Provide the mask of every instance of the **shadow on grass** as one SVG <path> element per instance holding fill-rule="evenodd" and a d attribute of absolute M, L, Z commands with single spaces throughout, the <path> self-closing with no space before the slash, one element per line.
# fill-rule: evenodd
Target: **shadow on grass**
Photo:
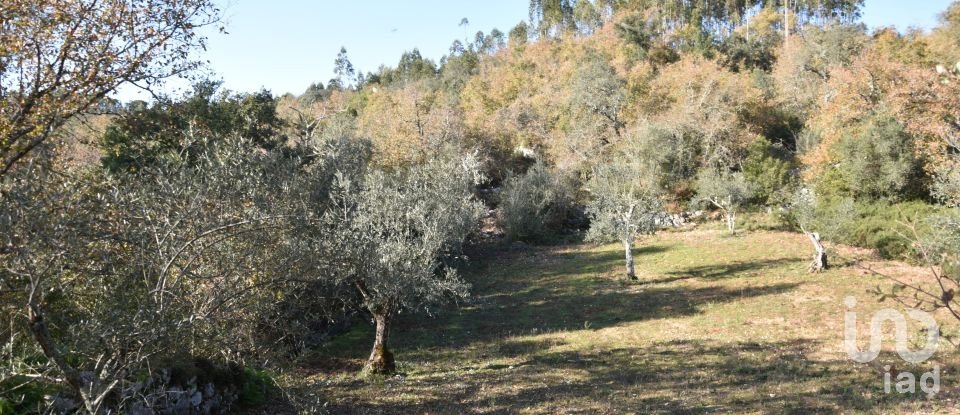
<path fill-rule="evenodd" d="M 748 298 L 780 294 L 796 289 L 800 283 L 783 283 L 746 287 L 726 287 L 719 285 L 704 287 L 664 286 L 647 286 L 639 284 L 628 284 L 600 275 L 620 266 L 623 260 L 616 251 L 590 252 L 547 252 L 535 257 L 525 256 L 520 266 L 516 257 L 481 263 L 465 275 L 474 285 L 472 301 L 433 319 L 417 316 L 398 320 L 392 336 L 398 358 L 412 350 L 430 350 L 438 348 L 459 348 L 476 343 L 486 343 L 510 336 L 589 329 L 599 329 L 632 322 L 689 316 L 701 313 L 704 306 L 744 300 Z M 649 246 L 638 250 L 638 257 L 666 251 L 667 247 Z M 775 266 L 775 261 L 756 264 L 755 268 Z M 500 263 L 510 264 L 515 268 L 504 268 Z"/>
<path fill-rule="evenodd" d="M 704 306 L 739 301 L 749 298 L 780 294 L 796 289 L 800 283 L 779 283 L 746 287 L 726 287 L 721 284 L 703 287 L 669 286 L 648 286 L 644 284 L 626 284 L 599 275 L 619 266 L 622 261 L 617 251 L 585 252 L 556 252 L 552 250 L 541 250 L 531 253 L 520 253 L 477 262 L 464 275 L 474 285 L 473 296 L 467 303 L 455 308 L 443 310 L 436 318 L 404 314 L 397 319 L 391 335 L 393 349 L 399 361 L 428 359 L 435 353 L 455 353 L 467 346 L 493 343 L 510 336 L 590 329 L 599 329 L 633 322 L 689 316 L 701 313 Z M 363 324 L 333 343 L 322 352 L 330 358 L 364 359 L 372 342 L 372 329 Z M 638 250 L 638 257 L 666 251 L 668 247 L 648 246 Z M 754 264 L 753 269 L 774 266 L 775 261 Z M 747 270 L 747 265 L 739 265 L 738 270 Z"/>
<path fill-rule="evenodd" d="M 881 376 L 870 368 L 845 361 L 812 361 L 806 352 L 820 345 L 809 341 L 707 343 L 691 340 L 666 341 L 632 348 L 571 350 L 560 340 L 549 338 L 517 339 L 525 335 L 598 329 L 647 320 L 699 315 L 707 306 L 793 291 L 801 284 L 753 281 L 750 286 L 729 283 L 735 278 L 751 278 L 756 272 L 802 261 L 798 259 L 763 260 L 722 265 L 698 266 L 668 274 L 668 278 L 637 284 L 624 284 L 599 275 L 622 265 L 619 251 L 567 252 L 551 249 L 518 253 L 477 261 L 464 274 L 474 286 L 474 298 L 466 305 L 440 313 L 438 318 L 404 315 L 396 322 L 391 341 L 399 363 L 417 362 L 416 377 L 387 379 L 377 385 L 350 381 L 333 382 L 319 391 L 336 397 L 327 409 L 335 413 L 514 413 L 522 409 L 537 413 L 704 413 L 747 412 L 792 413 L 866 411 L 913 397 L 883 395 Z M 373 337 L 369 327 L 360 327 L 324 352 L 341 359 L 365 359 Z M 663 286 L 657 284 L 696 277 L 712 284 Z M 667 251 L 670 247 L 656 246 L 638 250 L 638 257 Z"/>
<path fill-rule="evenodd" d="M 518 365 L 493 365 L 482 368 L 471 368 L 469 375 L 455 374 L 437 376 L 414 381 L 402 380 L 389 381 L 378 391 L 406 398 L 402 401 L 363 400 L 334 404 L 330 409 L 336 413 L 515 413 L 521 409 L 537 413 L 681 413 L 686 414 L 748 412 L 771 413 L 832 413 L 874 410 L 908 400 L 923 401 L 920 395 L 884 394 L 881 375 L 865 365 L 854 365 L 847 361 L 814 361 L 805 356 L 817 344 L 802 340 L 781 342 L 716 344 L 693 341 L 669 341 L 638 348 L 625 348 L 592 352 L 574 351 L 552 352 L 546 349 Z"/>
<path fill-rule="evenodd" d="M 707 280 L 716 280 L 733 277 L 755 275 L 762 271 L 793 264 L 801 264 L 805 260 L 801 258 L 781 258 L 777 259 L 754 261 L 743 261 L 726 264 L 714 264 L 692 267 L 678 271 L 668 272 L 669 277 L 659 280 L 651 281 L 651 283 L 658 283 L 697 278 Z"/>

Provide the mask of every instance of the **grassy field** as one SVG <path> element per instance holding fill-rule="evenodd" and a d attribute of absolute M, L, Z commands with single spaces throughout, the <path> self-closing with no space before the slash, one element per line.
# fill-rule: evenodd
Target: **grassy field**
<path fill-rule="evenodd" d="M 728 412 L 797 413 L 957 412 L 957 360 L 952 346 L 942 345 L 933 360 L 911 367 L 888 349 L 874 364 L 855 364 L 842 350 L 845 296 L 855 296 L 864 346 L 870 312 L 884 307 L 903 308 L 891 302 L 881 303 L 865 290 L 890 283 L 850 263 L 816 276 L 806 273 L 812 249 L 801 234 L 758 232 L 731 237 L 711 229 L 664 233 L 641 241 L 636 257 L 640 282 L 621 282 L 622 254 L 617 245 L 552 247 L 490 253 L 476 257 L 464 274 L 473 285 L 472 298 L 466 303 L 439 309 L 433 318 L 401 316 L 390 339 L 402 374 L 388 379 L 359 379 L 357 375 L 372 342 L 372 328 L 365 324 L 301 360 L 298 369 L 280 376 L 284 388 L 306 401 L 316 401 L 331 413 L 720 413 Z M 942 367 L 942 391 L 931 400 L 924 394 L 886 394 L 883 390 L 883 365 L 894 365 L 893 371 L 925 372 L 935 363 Z M 866 263 L 907 279 L 922 277 L 923 270 L 896 263 Z M 834 252 L 848 259 L 865 253 L 842 247 Z M 948 333 L 957 326 L 946 316 L 937 316 Z"/>

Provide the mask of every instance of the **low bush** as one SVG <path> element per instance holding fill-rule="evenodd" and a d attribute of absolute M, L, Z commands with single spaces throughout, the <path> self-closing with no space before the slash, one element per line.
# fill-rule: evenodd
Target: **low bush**
<path fill-rule="evenodd" d="M 869 202 L 848 203 L 844 207 L 842 202 L 835 202 L 816 217 L 824 236 L 832 241 L 849 245 L 873 249 L 883 258 L 911 260 L 918 258 L 914 246 L 914 239 L 921 238 L 930 231 L 929 219 L 941 212 L 943 208 L 920 201 L 902 202 L 903 203 Z M 917 235 L 913 234 L 915 228 Z"/>
<path fill-rule="evenodd" d="M 501 218 L 506 235 L 510 240 L 535 243 L 547 241 L 557 236 L 564 227 L 567 217 L 573 206 L 573 187 L 569 180 L 561 175 L 551 171 L 541 162 L 537 162 L 527 170 L 525 174 L 512 176 L 505 181 L 501 196 Z"/>
<path fill-rule="evenodd" d="M 882 257 L 894 259 L 913 259 L 917 257 L 913 245 L 914 238 L 922 238 L 929 230 L 929 219 L 938 213 L 942 208 L 922 202 L 910 202 L 890 204 L 886 203 L 863 203 L 857 204 L 858 219 L 851 225 L 851 231 L 845 240 L 848 244 L 876 249 Z M 914 235 L 911 226 L 915 226 L 918 235 Z"/>

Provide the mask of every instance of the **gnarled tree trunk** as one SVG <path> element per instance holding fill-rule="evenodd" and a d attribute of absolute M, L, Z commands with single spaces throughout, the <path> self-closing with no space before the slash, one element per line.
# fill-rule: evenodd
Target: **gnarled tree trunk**
<path fill-rule="evenodd" d="M 637 280 L 635 272 L 633 255 L 632 250 L 632 240 L 628 239 L 623 239 L 623 243 L 625 251 L 627 278 L 629 280 Z"/>
<path fill-rule="evenodd" d="M 376 327 L 374 344 L 369 358 L 365 368 L 366 373 L 381 375 L 388 375 L 394 373 L 396 369 L 394 358 L 387 345 L 392 321 L 393 313 L 390 307 L 383 307 L 376 310 L 371 310 L 374 317 Z"/>
<path fill-rule="evenodd" d="M 815 249 L 815 256 L 809 267 L 809 271 L 812 273 L 818 273 L 828 268 L 828 264 L 827 253 L 821 242 L 820 235 L 817 233 L 805 232 L 810 239 Z"/>

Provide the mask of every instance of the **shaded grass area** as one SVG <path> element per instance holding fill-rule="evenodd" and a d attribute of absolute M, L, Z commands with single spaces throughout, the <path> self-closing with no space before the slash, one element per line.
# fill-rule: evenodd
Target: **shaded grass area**
<path fill-rule="evenodd" d="M 316 400 L 323 411 L 334 413 L 766 413 L 952 411 L 956 380 L 953 354 L 943 348 L 935 358 L 944 368 L 942 393 L 933 401 L 921 395 L 883 394 L 882 365 L 895 364 L 900 370 L 929 371 L 929 365 L 907 366 L 894 354 L 884 353 L 876 364 L 855 364 L 842 352 L 843 297 L 854 294 L 864 315 L 883 306 L 864 291 L 885 281 L 851 269 L 838 269 L 814 276 L 806 273 L 809 249 L 801 235 L 758 232 L 730 238 L 718 232 L 666 233 L 641 242 L 636 257 L 640 282 L 622 282 L 622 256 L 617 246 L 581 246 L 532 249 L 521 252 L 502 252 L 477 258 L 464 273 L 473 286 L 473 297 L 466 303 L 439 309 L 436 318 L 401 315 L 391 339 L 402 375 L 388 379 L 362 380 L 355 375 L 369 351 L 373 330 L 364 324 L 307 357 L 281 381 L 291 394 Z"/>

